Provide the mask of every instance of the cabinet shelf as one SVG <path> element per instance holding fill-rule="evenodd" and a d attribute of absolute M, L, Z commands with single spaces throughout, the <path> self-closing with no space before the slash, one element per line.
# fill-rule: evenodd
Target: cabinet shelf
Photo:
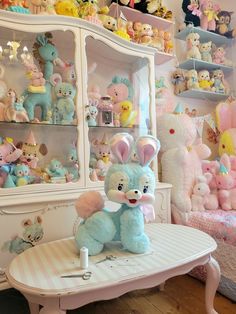
<path fill-rule="evenodd" d="M 11 127 L 30 126 L 32 125 L 42 127 L 40 126 L 47 127 L 72 127 L 76 128 L 78 126 L 75 124 L 55 124 L 39 122 L 40 123 L 34 122 L 14 122 L 0 121 L 0 125 L 11 125 Z"/>
<path fill-rule="evenodd" d="M 233 67 L 224 65 L 225 64 L 220 64 L 212 63 L 196 59 L 191 58 L 182 62 L 179 64 L 179 68 L 183 69 L 188 70 L 194 69 L 198 71 L 199 70 L 207 69 L 210 71 L 218 69 L 221 69 L 225 72 L 223 73 L 228 73 L 232 71 L 233 71 Z"/>
<path fill-rule="evenodd" d="M 109 15 L 113 16 L 114 17 L 120 16 L 120 12 L 121 13 L 128 19 L 126 20 L 134 21 L 138 21 L 142 23 L 146 23 L 150 24 L 155 27 L 163 29 L 167 29 L 175 23 L 171 20 L 164 19 L 153 15 L 151 14 L 145 14 L 140 11 L 131 8 L 126 6 L 120 6 L 119 4 L 113 3 L 112 3 L 109 8 Z"/>
<path fill-rule="evenodd" d="M 227 45 L 230 43 L 230 39 L 227 38 L 227 37 L 217 34 L 216 33 L 204 30 L 203 29 L 199 27 L 187 26 L 186 28 L 176 34 L 176 38 L 181 40 L 185 40 L 187 35 L 191 32 L 194 32 L 199 34 L 200 36 L 200 42 L 206 42 L 210 40 L 212 40 L 214 44 L 219 45 Z"/>
<path fill-rule="evenodd" d="M 201 89 L 197 90 L 191 89 L 193 90 L 187 90 L 177 95 L 178 96 L 187 98 L 191 98 L 208 100 L 218 102 L 226 99 L 230 96 L 227 94 L 223 94 L 212 92 L 206 91 Z"/>

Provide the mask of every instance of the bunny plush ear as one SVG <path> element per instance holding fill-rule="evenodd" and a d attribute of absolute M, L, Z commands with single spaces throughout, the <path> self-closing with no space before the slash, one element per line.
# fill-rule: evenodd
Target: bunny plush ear
<path fill-rule="evenodd" d="M 111 150 L 115 158 L 117 158 L 118 162 L 123 164 L 128 162 L 129 159 L 132 151 L 133 139 L 133 137 L 127 133 L 120 133 L 115 135 L 114 135 L 111 140 L 110 143 Z"/>
<path fill-rule="evenodd" d="M 236 101 L 234 101 L 230 103 L 229 102 L 219 103 L 216 107 L 216 121 L 218 129 L 222 132 L 223 132 L 228 129 L 236 127 Z"/>
<path fill-rule="evenodd" d="M 139 162 L 142 166 L 145 166 L 149 164 L 158 153 L 160 149 L 160 141 L 155 138 L 151 136 L 143 136 L 139 138 L 136 143 L 136 150 Z"/>

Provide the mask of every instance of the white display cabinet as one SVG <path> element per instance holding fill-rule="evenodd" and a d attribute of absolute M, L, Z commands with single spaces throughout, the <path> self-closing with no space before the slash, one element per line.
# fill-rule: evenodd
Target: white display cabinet
<path fill-rule="evenodd" d="M 0 135 L 3 139 L 12 138 L 14 145 L 20 147 L 19 142 L 28 143 L 34 147 L 34 141 L 28 141 L 32 131 L 36 144 L 45 144 L 48 152 L 39 156 L 36 169 L 32 169 L 32 176 L 38 175 L 40 180 L 29 184 L 0 188 L 0 290 L 7 287 L 4 275 L 4 269 L 17 252 L 15 241 L 19 241 L 20 245 L 33 246 L 40 242 L 44 242 L 73 235 L 73 230 L 76 225 L 77 216 L 74 206 L 74 201 L 83 191 L 96 190 L 103 192 L 104 180 L 95 180 L 91 172 L 94 144 L 96 140 L 101 141 L 105 136 L 107 140 L 114 134 L 118 132 L 128 132 L 136 138 L 140 135 L 149 134 L 156 135 L 155 90 L 155 49 L 148 47 L 128 42 L 107 30 L 83 20 L 62 16 L 42 16 L 18 14 L 4 11 L 0 11 L 0 59 L 0 64 L 4 66 L 5 73 L 1 80 L 5 82 L 8 89 L 14 90 L 19 98 L 28 87 L 31 76 L 26 76 L 26 69 L 21 60 L 21 54 L 28 53 L 33 54 L 33 47 L 38 35 L 43 36 L 49 31 L 52 36 L 51 40 L 58 52 L 58 57 L 68 65 L 74 62 L 76 79 L 73 83 L 77 94 L 73 97 L 74 107 L 74 112 L 69 121 L 56 115 L 58 107 L 54 87 L 50 86 L 50 105 L 48 114 L 41 118 L 42 108 L 37 105 L 32 118 L 32 111 L 28 122 L 0 121 Z M 117 125 L 113 120 L 113 125 L 107 123 L 105 111 L 104 121 L 96 119 L 96 125 L 88 126 L 89 93 L 91 88 L 99 86 L 99 95 L 106 97 L 108 93 L 107 89 L 115 75 L 128 80 L 134 89 L 131 99 L 135 116 L 131 123 Z M 171 185 L 158 182 L 157 160 L 151 163 L 156 176 L 157 185 L 155 210 L 157 222 L 170 222 L 170 195 Z M 60 161 L 64 168 L 76 171 L 78 175 L 67 178 L 55 177 L 46 171 L 52 159 Z M 58 61 L 49 63 L 50 74 L 63 73 Z M 68 158 L 68 153 L 75 144 L 78 164 Z M 19 43 L 16 55 L 9 48 L 9 42 Z M 1 165 L 1 171 L 11 171 L 11 165 Z M 3 97 L 0 101 L 3 109 L 6 104 Z M 115 205 L 108 203 L 107 207 L 115 210 Z M 47 76 L 46 84 L 52 82 Z M 41 44 L 45 46 L 45 41 L 41 39 Z M 35 65 L 40 66 L 35 57 Z M 11 55 L 17 57 L 13 61 Z M 20 161 L 16 160 L 14 165 Z"/>

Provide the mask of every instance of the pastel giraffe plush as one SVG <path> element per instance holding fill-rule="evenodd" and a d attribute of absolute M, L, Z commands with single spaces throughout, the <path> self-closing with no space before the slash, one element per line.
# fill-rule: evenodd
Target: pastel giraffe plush
<path fill-rule="evenodd" d="M 115 134 L 110 143 L 112 152 L 117 161 L 108 170 L 105 180 L 105 192 L 109 200 L 121 204 L 120 209 L 114 213 L 104 209 L 104 203 L 101 195 L 97 192 L 88 192 L 82 195 L 76 202 L 76 208 L 80 217 L 84 218 L 83 223 L 79 226 L 75 236 L 76 243 L 78 248 L 87 247 L 90 255 L 95 255 L 100 253 L 103 249 L 105 243 L 112 241 L 121 241 L 123 248 L 133 253 L 143 253 L 147 251 L 149 247 L 149 239 L 144 230 L 144 216 L 143 212 L 150 214 L 149 219 L 153 216 L 153 208 L 149 207 L 154 200 L 155 180 L 155 175 L 148 165 L 157 154 L 160 147 L 159 141 L 153 137 L 148 135 L 139 137 L 135 144 L 138 162 L 129 162 L 133 150 L 134 140 L 129 134 L 125 133 Z M 147 209 L 151 211 L 147 213 Z"/>

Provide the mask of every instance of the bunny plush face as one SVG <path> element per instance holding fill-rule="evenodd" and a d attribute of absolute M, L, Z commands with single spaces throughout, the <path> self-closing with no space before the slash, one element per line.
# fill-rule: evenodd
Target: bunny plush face
<path fill-rule="evenodd" d="M 125 138 L 119 138 L 119 133 L 117 136 L 113 137 L 113 141 L 111 144 L 111 149 L 114 156 L 118 159 L 118 163 L 113 164 L 109 169 L 105 181 L 105 191 L 109 200 L 122 204 L 125 204 L 129 207 L 136 207 L 140 205 L 153 203 L 154 199 L 155 177 L 153 172 L 148 165 L 157 153 L 160 147 L 159 141 L 147 136 L 141 137 L 136 144 L 136 151 L 138 162 L 132 163 L 127 161 L 130 159 L 132 151 L 132 138 L 127 134 Z"/>
<path fill-rule="evenodd" d="M 157 133 L 159 137 L 161 144 L 161 151 L 165 152 L 170 149 L 185 146 L 191 146 L 197 136 L 197 132 L 196 128 L 191 119 L 188 115 L 182 114 L 176 114 L 166 113 L 158 120 L 157 127 Z"/>

